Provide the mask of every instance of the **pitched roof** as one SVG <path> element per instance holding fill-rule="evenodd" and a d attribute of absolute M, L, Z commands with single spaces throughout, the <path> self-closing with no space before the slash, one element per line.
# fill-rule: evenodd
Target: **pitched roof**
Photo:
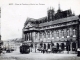
<path fill-rule="evenodd" d="M 46 22 L 38 24 L 31 23 L 32 27 L 40 27 L 52 25 L 62 23 L 71 21 L 76 20 L 80 19 L 79 18 L 78 16 L 71 16 L 69 17 L 57 19 L 53 21 Z M 38 19 L 37 22 L 38 21 L 43 20 L 47 18 L 45 17 L 40 19 Z M 34 18 L 33 20 L 31 17 L 30 21 L 36 21 Z M 29 23 L 28 21 L 27 23 Z M 26 25 L 27 25 L 27 24 L 26 23 Z"/>
<path fill-rule="evenodd" d="M 25 24 L 23 25 L 26 25 L 30 22 L 42 21 L 46 19 L 48 17 L 44 17 L 37 19 L 31 18 L 27 18 Z"/>
<path fill-rule="evenodd" d="M 68 17 L 60 19 L 59 19 L 52 21 L 39 24 L 39 27 L 51 25 L 60 23 L 67 22 L 75 20 L 78 20 L 80 18 L 77 16 L 70 16 L 72 17 Z"/>

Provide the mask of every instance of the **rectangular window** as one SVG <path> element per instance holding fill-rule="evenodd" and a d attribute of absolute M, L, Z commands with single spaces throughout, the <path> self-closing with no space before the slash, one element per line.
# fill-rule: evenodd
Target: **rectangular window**
<path fill-rule="evenodd" d="M 64 30 L 62 28 L 61 32 L 61 36 L 64 37 Z"/>
<path fill-rule="evenodd" d="M 75 33 L 75 29 L 73 29 L 73 35 L 77 35 Z"/>
<path fill-rule="evenodd" d="M 48 38 L 50 38 L 50 31 L 48 31 Z"/>
<path fill-rule="evenodd" d="M 44 38 L 46 38 L 46 33 L 44 31 Z"/>
<path fill-rule="evenodd" d="M 40 35 L 39 33 L 40 38 L 42 38 L 42 35 L 40 31 Z"/>
<path fill-rule="evenodd" d="M 73 29 L 73 37 L 76 37 L 76 29 Z"/>
<path fill-rule="evenodd" d="M 70 36 L 70 32 L 68 28 L 67 32 L 67 36 Z"/>
<path fill-rule="evenodd" d="M 57 37 L 59 37 L 59 31 L 57 31 Z"/>

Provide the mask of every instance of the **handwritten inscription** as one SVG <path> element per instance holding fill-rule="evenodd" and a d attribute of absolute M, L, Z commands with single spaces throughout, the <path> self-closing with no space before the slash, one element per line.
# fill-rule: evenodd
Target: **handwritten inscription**
<path fill-rule="evenodd" d="M 46 5 L 42 3 L 36 3 L 38 4 L 34 3 L 27 3 L 29 4 L 25 3 L 9 3 L 9 5 Z"/>

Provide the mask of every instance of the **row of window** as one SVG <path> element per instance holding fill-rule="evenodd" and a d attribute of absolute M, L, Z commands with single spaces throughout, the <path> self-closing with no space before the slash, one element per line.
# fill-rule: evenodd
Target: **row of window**
<path fill-rule="evenodd" d="M 69 23 L 57 24 L 50 26 L 41 27 L 41 29 L 44 29 L 56 27 L 65 26 L 76 23 L 77 22 L 67 22 Z"/>
<path fill-rule="evenodd" d="M 70 49 L 72 49 L 72 51 L 76 51 L 76 49 L 77 47 L 76 47 L 76 43 L 75 42 L 72 43 L 72 46 L 70 47 L 70 44 L 66 43 L 66 44 L 62 43 L 59 45 L 59 43 L 56 43 L 56 47 L 54 43 L 53 44 L 48 44 L 46 45 L 46 44 L 43 44 L 43 46 L 42 47 L 44 47 L 45 50 L 47 48 L 50 49 L 50 45 L 52 48 L 54 45 L 58 50 L 60 46 L 63 51 L 66 48 L 67 51 L 70 51 Z M 67 44 L 68 44 L 68 45 Z M 41 45 L 40 45 L 41 46 Z"/>
<path fill-rule="evenodd" d="M 42 38 L 42 37 L 46 38 L 46 37 L 50 38 L 50 36 L 55 37 L 59 37 L 66 36 L 64 37 L 69 36 L 77 35 L 76 34 L 76 30 L 74 29 L 68 29 L 66 30 L 59 30 L 53 31 L 49 30 L 51 31 L 41 32 L 39 33 L 39 37 Z M 36 33 L 36 38 L 38 35 L 38 33 Z"/>
<path fill-rule="evenodd" d="M 76 29 L 61 29 L 63 30 L 58 30 L 52 31 L 54 30 L 50 30 L 43 32 L 37 32 L 35 33 L 35 37 L 36 39 L 39 35 L 39 38 L 44 38 L 42 37 L 46 38 L 55 37 L 53 38 L 59 37 L 63 37 L 64 36 L 65 37 L 70 36 L 74 36 L 75 35 L 76 37 Z M 32 40 L 32 33 L 28 33 L 26 34 L 25 35 L 25 40 Z"/>

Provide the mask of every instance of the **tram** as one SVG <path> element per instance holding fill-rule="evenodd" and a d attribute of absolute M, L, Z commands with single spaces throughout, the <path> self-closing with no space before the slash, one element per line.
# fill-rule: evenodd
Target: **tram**
<path fill-rule="evenodd" d="M 22 43 L 22 45 L 20 47 L 20 53 L 23 54 L 29 54 L 30 52 L 30 47 L 28 43 Z"/>

